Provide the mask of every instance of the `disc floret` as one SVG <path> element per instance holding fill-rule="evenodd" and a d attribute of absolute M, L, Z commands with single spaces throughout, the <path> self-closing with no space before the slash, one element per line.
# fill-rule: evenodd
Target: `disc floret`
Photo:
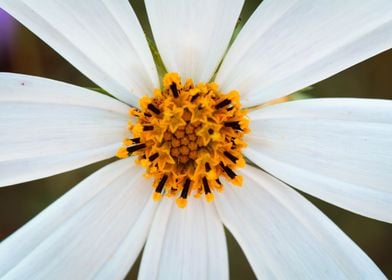
<path fill-rule="evenodd" d="M 163 79 L 163 90 L 156 89 L 152 97 L 145 96 L 140 99 L 140 109 L 132 108 L 129 113 L 138 120 L 129 124 L 129 129 L 134 138 L 125 139 L 121 148 L 117 152 L 118 157 L 123 158 L 133 155 L 137 156 L 136 162 L 146 168 L 145 176 L 154 178 L 153 189 L 154 187 L 153 200 L 160 200 L 163 195 L 177 198 L 176 202 L 179 207 L 184 208 L 190 195 L 197 197 L 204 195 L 207 201 L 213 201 L 215 191 L 223 192 L 223 186 L 219 178 L 224 177 L 235 185 L 242 186 L 242 177 L 234 172 L 236 168 L 246 165 L 241 151 L 246 145 L 242 137 L 249 132 L 246 110 L 241 109 L 239 92 L 231 91 L 227 94 L 220 92 L 217 83 L 200 83 L 196 85 L 189 78 L 183 85 L 180 76 L 176 73 L 167 73 Z"/>

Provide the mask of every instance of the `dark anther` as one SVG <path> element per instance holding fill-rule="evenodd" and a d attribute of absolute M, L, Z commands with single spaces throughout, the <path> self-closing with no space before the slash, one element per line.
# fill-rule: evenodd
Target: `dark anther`
<path fill-rule="evenodd" d="M 162 193 L 162 191 L 166 182 L 168 178 L 167 174 L 166 176 L 165 174 L 160 181 L 157 187 L 156 188 L 155 192 L 160 193 Z"/>
<path fill-rule="evenodd" d="M 223 185 L 222 184 L 219 179 L 220 178 L 216 179 L 216 181 L 219 185 Z"/>
<path fill-rule="evenodd" d="M 153 130 L 153 126 L 152 125 L 148 125 L 143 127 L 143 131 L 149 131 Z"/>
<path fill-rule="evenodd" d="M 149 113 L 145 112 L 144 115 L 144 116 L 148 117 L 152 117 L 153 116 Z"/>
<path fill-rule="evenodd" d="M 159 153 L 154 153 L 153 155 L 149 156 L 148 160 L 149 158 L 149 161 L 152 161 L 150 162 L 154 161 L 157 157 L 158 159 Z"/>
<path fill-rule="evenodd" d="M 198 92 L 196 95 L 192 96 L 191 101 L 192 102 L 193 102 L 200 96 Z"/>
<path fill-rule="evenodd" d="M 188 193 L 190 185 L 191 182 L 189 178 L 187 178 L 185 182 L 181 193 L 181 197 L 185 199 L 187 198 Z"/>
<path fill-rule="evenodd" d="M 216 105 L 215 106 L 216 109 L 220 109 L 230 104 L 232 102 L 228 99 L 224 99 L 224 100 L 220 102 Z"/>
<path fill-rule="evenodd" d="M 170 86 L 171 92 L 172 90 L 173 95 L 175 98 L 179 97 L 178 88 L 177 90 L 177 85 L 174 83 L 173 82 Z"/>
<path fill-rule="evenodd" d="M 135 109 L 134 108 L 133 113 L 136 117 L 140 117 L 141 112 L 142 114 L 141 110 L 137 109 Z"/>
<path fill-rule="evenodd" d="M 131 146 L 127 148 L 128 153 L 132 154 L 134 152 L 141 149 L 145 148 L 147 146 L 143 143 L 141 144 L 139 144 Z"/>
<path fill-rule="evenodd" d="M 237 163 L 235 162 L 239 159 L 230 153 L 226 151 L 224 151 L 224 155 L 228 158 L 234 163 Z"/>
<path fill-rule="evenodd" d="M 233 179 L 237 176 L 233 171 L 232 169 L 227 166 L 226 166 L 221 162 L 220 161 L 220 165 L 222 168 L 231 179 Z"/>
<path fill-rule="evenodd" d="M 234 121 L 230 122 L 226 122 L 223 124 L 227 127 L 230 127 L 234 129 L 241 130 L 242 130 L 240 126 L 238 121 Z"/>
<path fill-rule="evenodd" d="M 159 115 L 161 112 L 156 106 L 151 103 L 149 104 L 148 104 L 147 108 L 156 114 Z"/>
<path fill-rule="evenodd" d="M 203 183 L 205 194 L 211 193 L 211 191 L 207 180 L 206 177 L 203 177 L 202 181 Z"/>
<path fill-rule="evenodd" d="M 133 144 L 137 144 L 140 143 L 140 138 L 139 137 L 137 138 L 129 139 L 131 140 Z"/>
<path fill-rule="evenodd" d="M 210 165 L 207 161 L 207 163 L 205 163 L 205 168 L 206 172 L 209 172 L 211 169 Z"/>
<path fill-rule="evenodd" d="M 210 134 L 211 136 L 214 132 L 214 130 L 210 128 L 211 129 L 208 129 L 209 136 Z"/>

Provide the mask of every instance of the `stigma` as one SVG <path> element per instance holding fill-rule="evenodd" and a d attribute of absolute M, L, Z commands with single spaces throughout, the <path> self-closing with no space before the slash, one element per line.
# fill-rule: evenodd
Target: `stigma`
<path fill-rule="evenodd" d="M 163 197 L 171 197 L 176 199 L 176 204 L 181 208 L 186 207 L 188 199 L 192 196 L 196 198 L 205 197 L 206 201 L 210 202 L 214 200 L 214 193 L 223 191 L 222 177 L 237 186 L 242 186 L 242 177 L 235 172 L 239 168 L 244 167 L 245 161 L 241 152 L 246 145 L 243 139 L 244 135 L 249 133 L 249 121 L 246 110 L 241 108 L 239 93 L 235 90 L 225 93 L 220 92 L 219 87 L 216 83 L 200 83 L 196 84 L 189 78 L 183 84 L 180 76 L 176 73 L 169 73 L 164 76 L 162 89 L 156 89 L 152 96 L 145 96 L 140 99 L 140 109 L 132 108 L 129 114 L 137 120 L 129 123 L 128 127 L 133 137 L 123 140 L 123 145 L 117 152 L 117 157 L 124 158 L 131 156 L 136 156 L 136 162 L 146 169 L 145 177 L 154 179 L 152 199 L 158 201 Z"/>

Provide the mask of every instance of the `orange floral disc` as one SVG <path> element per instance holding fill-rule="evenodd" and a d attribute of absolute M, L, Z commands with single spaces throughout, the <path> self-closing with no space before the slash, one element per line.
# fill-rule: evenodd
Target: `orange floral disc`
<path fill-rule="evenodd" d="M 243 140 L 243 136 L 249 132 L 249 120 L 246 115 L 246 110 L 241 109 L 239 92 L 233 90 L 227 94 L 220 92 L 217 83 L 200 83 L 196 86 L 190 78 L 182 85 L 180 76 L 176 73 L 167 73 L 163 79 L 163 90 L 155 90 L 153 97 L 144 96 L 140 101 L 140 109 L 131 108 L 130 115 L 137 118 L 136 122 L 128 126 L 134 138 L 124 140 L 123 146 L 116 152 L 119 159 L 134 155 L 138 156 L 136 162 L 145 167 L 147 177 L 154 177 L 154 186 L 153 200 L 160 200 L 163 195 L 177 198 L 176 202 L 179 207 L 184 208 L 191 193 L 197 198 L 204 194 L 207 201 L 212 201 L 214 197 L 214 191 L 223 191 L 223 186 L 219 178 L 223 176 L 235 185 L 242 186 L 242 177 L 236 174 L 234 170 L 246 164 L 240 150 L 247 145 Z"/>

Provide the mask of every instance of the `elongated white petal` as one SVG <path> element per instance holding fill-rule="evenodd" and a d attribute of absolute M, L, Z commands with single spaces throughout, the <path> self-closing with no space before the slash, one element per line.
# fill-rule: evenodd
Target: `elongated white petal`
<path fill-rule="evenodd" d="M 242 188 L 228 185 L 225 189 L 225 193 L 216 197 L 217 210 L 225 225 L 232 233 L 240 245 L 248 259 L 258 279 L 384 279 L 383 274 L 375 265 L 349 238 L 315 207 L 295 191 L 262 171 L 251 167 L 247 167 L 242 170 L 244 177 L 244 184 Z"/>
<path fill-rule="evenodd" d="M 220 0 L 183 1 L 179 0 L 168 1 L 162 0 L 146 0 L 146 6 L 148 15 L 157 46 L 168 71 L 172 71 L 179 72 L 183 78 L 191 78 L 196 82 L 207 82 L 212 76 L 224 54 L 232 34 L 243 4 L 244 0 L 234 0 L 230 1 Z"/>
<path fill-rule="evenodd" d="M 6 279 L 90 279 L 94 277 L 105 279 L 109 274 L 111 279 L 123 279 L 138 255 L 145 241 L 155 210 L 155 205 L 150 198 L 151 190 L 149 183 L 142 175 L 143 169 L 135 166 L 132 159 L 127 159 L 115 162 L 100 170 L 83 181 L 23 227 L 0 244 L 0 275 Z"/>
<path fill-rule="evenodd" d="M 217 76 L 217 82 L 226 90 L 237 89 L 241 92 L 243 104 L 247 106 L 254 105 L 286 95 L 320 81 L 357 63 L 392 47 L 392 0 L 381 0 L 365 1 L 359 5 L 357 0 L 334 0 L 330 1 L 296 0 L 286 0 L 280 1 L 268 0 L 262 2 L 242 30 L 230 49 Z"/>
<path fill-rule="evenodd" d="M 127 134 L 128 106 L 112 98 L 82 88 L 51 80 L 29 76 L 4 73 L 0 73 L 0 185 L 4 186 L 51 175 L 69 170 L 100 160 L 112 157 Z"/>
<path fill-rule="evenodd" d="M 244 152 L 247 156 L 261 167 L 287 183 L 308 193 L 353 212 L 366 216 L 388 222 L 392 221 L 392 101 L 361 99 L 311 99 L 284 103 L 250 113 L 252 134 L 246 139 L 250 147 Z"/>
<path fill-rule="evenodd" d="M 144 34 L 134 13 L 127 0 L 100 0 L 84 1 L 72 0 L 68 1 L 56 0 L 51 1 L 41 0 L 0 0 L 0 6 L 20 21 L 94 82 L 118 98 L 132 105 L 138 105 L 138 97 L 152 92 L 153 88 L 159 86 L 156 69 Z"/>
<path fill-rule="evenodd" d="M 223 226 L 218 217 L 215 209 L 212 204 L 207 204 L 200 199 L 190 199 L 185 209 L 178 208 L 174 203 L 174 199 L 164 199 L 157 210 L 146 245 L 145 246 L 141 266 L 139 272 L 139 279 L 228 279 L 228 262 L 226 242 Z"/>

